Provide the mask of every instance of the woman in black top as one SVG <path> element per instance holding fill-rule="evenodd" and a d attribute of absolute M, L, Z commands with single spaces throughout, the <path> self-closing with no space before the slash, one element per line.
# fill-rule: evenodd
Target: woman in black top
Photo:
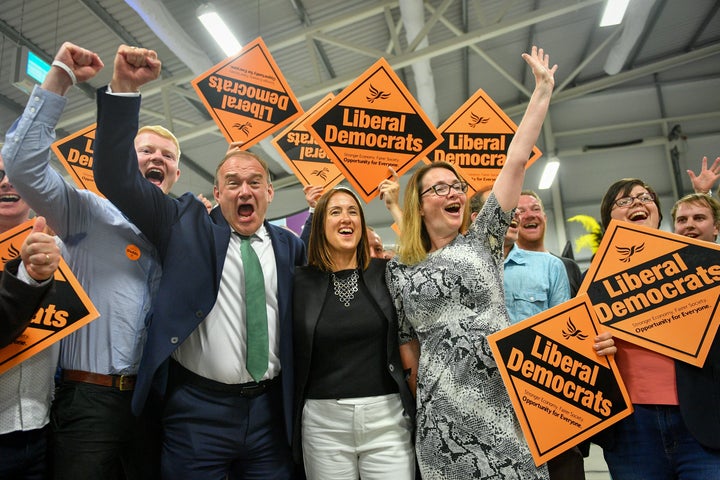
<path fill-rule="evenodd" d="M 387 479 L 398 480 L 414 478 L 414 455 L 412 441 L 412 422 L 415 412 L 414 400 L 407 383 L 401 360 L 401 351 L 411 347 L 398 345 L 397 318 L 385 282 L 385 260 L 370 258 L 364 215 L 358 198 L 349 189 L 337 188 L 327 192 L 318 200 L 312 220 L 307 267 L 297 267 L 294 288 L 294 338 L 296 378 L 296 402 L 294 452 L 297 460 L 303 459 L 308 479 Z"/>

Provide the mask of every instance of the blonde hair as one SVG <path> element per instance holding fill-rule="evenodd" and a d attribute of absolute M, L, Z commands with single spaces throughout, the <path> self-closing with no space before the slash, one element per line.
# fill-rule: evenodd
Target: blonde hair
<path fill-rule="evenodd" d="M 422 186 L 422 181 L 426 173 L 435 168 L 444 168 L 452 172 L 459 181 L 460 177 L 452 165 L 446 162 L 435 162 L 423 166 L 414 173 L 407 185 L 404 198 L 403 213 L 401 229 L 402 233 L 397 252 L 402 263 L 412 265 L 419 263 L 425 259 L 431 247 L 430 238 L 420 213 L 421 205 L 420 195 Z M 460 232 L 466 232 L 470 222 L 470 211 L 466 201 Z"/>
<path fill-rule="evenodd" d="M 139 129 L 136 135 L 137 136 L 143 133 L 151 133 L 172 141 L 176 147 L 177 151 L 177 161 L 179 162 L 181 154 L 180 144 L 178 140 L 174 134 L 166 128 L 160 125 L 147 125 L 149 126 L 144 126 Z"/>

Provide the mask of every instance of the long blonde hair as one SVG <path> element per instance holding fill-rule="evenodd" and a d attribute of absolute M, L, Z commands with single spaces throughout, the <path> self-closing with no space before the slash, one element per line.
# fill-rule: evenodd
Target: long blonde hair
<path fill-rule="evenodd" d="M 452 164 L 445 162 L 435 162 L 423 166 L 414 173 L 407 185 L 404 198 L 403 213 L 401 230 L 402 234 L 399 240 L 398 254 L 402 263 L 410 265 L 416 264 L 424 260 L 431 248 L 430 238 L 421 215 L 420 216 L 421 202 L 420 194 L 422 187 L 422 181 L 426 173 L 435 168 L 444 168 L 452 172 L 459 181 L 460 177 Z M 466 232 L 470 222 L 470 212 L 466 201 L 463 213 L 463 219 L 460 232 Z"/>

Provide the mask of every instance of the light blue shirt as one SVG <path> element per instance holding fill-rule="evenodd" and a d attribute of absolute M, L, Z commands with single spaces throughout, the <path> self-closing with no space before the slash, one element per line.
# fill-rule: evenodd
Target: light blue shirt
<path fill-rule="evenodd" d="M 510 318 L 513 324 L 549 309 L 570 299 L 570 289 L 566 271 L 564 265 L 560 259 L 547 252 L 539 252 L 523 250 L 514 245 L 504 262 L 504 277 L 505 301 Z"/>
<path fill-rule="evenodd" d="M 145 319 L 151 307 L 151 299 L 159 283 L 161 268 L 154 246 L 122 214 L 111 202 L 87 190 L 78 189 L 70 185 L 49 165 L 51 144 L 55 141 L 55 127 L 66 104 L 66 99 L 36 87 L 33 91 L 22 115 L 8 131 L 2 153 L 8 178 L 18 192 L 37 214 L 46 217 L 48 224 L 63 241 L 63 257 L 100 313 L 100 317 L 61 341 L 60 366 L 67 369 L 81 370 L 104 374 L 137 374 L 145 332 Z M 129 248 L 140 252 L 139 256 L 126 254 Z"/>

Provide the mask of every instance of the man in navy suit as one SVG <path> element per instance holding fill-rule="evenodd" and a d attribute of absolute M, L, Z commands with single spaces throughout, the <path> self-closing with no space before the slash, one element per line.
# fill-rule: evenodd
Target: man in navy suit
<path fill-rule="evenodd" d="M 121 45 L 115 57 L 113 77 L 108 88 L 97 91 L 98 115 L 93 169 L 97 186 L 155 245 L 161 258 L 163 275 L 153 308 L 133 400 L 134 411 L 140 411 L 150 394 L 164 396 L 162 470 L 164 478 L 206 479 L 245 478 L 281 479 L 293 476 L 290 450 L 293 384 L 291 303 L 294 267 L 305 263 L 305 247 L 295 235 L 264 220 L 274 193 L 266 163 L 251 153 L 231 149 L 216 169 L 214 196 L 219 206 L 208 214 L 206 207 L 190 193 L 175 199 L 165 196 L 139 174 L 133 140 L 138 127 L 139 87 L 159 76 L 161 64 L 154 51 Z M 256 382 L 246 369 L 246 319 L 243 296 L 244 276 L 240 249 L 241 237 L 250 237 L 251 246 L 259 259 L 265 283 L 269 354 L 267 372 Z"/>

